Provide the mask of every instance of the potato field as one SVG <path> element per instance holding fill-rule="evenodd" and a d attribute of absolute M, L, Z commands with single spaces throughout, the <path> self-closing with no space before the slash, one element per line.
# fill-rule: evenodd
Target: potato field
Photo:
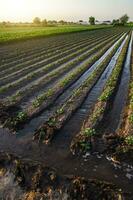
<path fill-rule="evenodd" d="M 77 200 L 101 200 L 105 199 L 110 200 L 132 200 L 133 196 L 133 33 L 130 27 L 113 27 L 104 29 L 85 31 L 53 36 L 45 38 L 36 38 L 25 41 L 12 42 L 8 44 L 4 43 L 0 45 L 0 179 L 4 181 L 7 176 L 11 182 L 12 179 L 12 186 L 7 185 L 7 191 L 11 191 L 15 185 L 14 200 L 23 199 L 28 200 L 41 199 L 64 200 L 68 199 Z M 0 183 L 0 193 L 4 190 L 2 185 Z"/>

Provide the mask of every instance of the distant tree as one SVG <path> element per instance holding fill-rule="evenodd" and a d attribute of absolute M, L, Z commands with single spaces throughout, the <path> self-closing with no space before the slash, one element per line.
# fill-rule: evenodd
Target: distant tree
<path fill-rule="evenodd" d="M 93 16 L 89 17 L 89 21 L 90 25 L 95 25 L 95 17 L 91 17 Z"/>
<path fill-rule="evenodd" d="M 53 25 L 57 24 L 57 21 L 55 20 L 50 20 L 49 19 L 48 24 Z"/>
<path fill-rule="evenodd" d="M 53 19 L 52 24 L 57 24 L 57 22 L 58 21 L 54 20 Z"/>
<path fill-rule="evenodd" d="M 112 24 L 113 25 L 119 25 L 119 19 L 113 19 Z"/>
<path fill-rule="evenodd" d="M 77 24 L 75 22 L 71 21 L 70 20 L 69 24 L 72 25 Z"/>
<path fill-rule="evenodd" d="M 128 25 L 133 27 L 133 22 L 131 20 L 128 24 Z"/>
<path fill-rule="evenodd" d="M 67 24 L 67 22 L 62 20 L 61 21 L 60 19 L 59 24 L 63 25 Z"/>
<path fill-rule="evenodd" d="M 4 26 L 8 25 L 7 24 L 7 22 L 3 21 L 2 24 Z"/>
<path fill-rule="evenodd" d="M 41 19 L 39 17 L 35 17 L 33 20 L 33 23 L 37 25 L 39 25 L 41 23 Z"/>
<path fill-rule="evenodd" d="M 126 14 L 124 15 L 120 18 L 120 23 L 124 25 L 128 22 L 129 18 L 130 17 Z"/>
<path fill-rule="evenodd" d="M 46 19 L 42 20 L 41 24 L 43 25 L 41 26 L 47 26 L 48 23 Z"/>

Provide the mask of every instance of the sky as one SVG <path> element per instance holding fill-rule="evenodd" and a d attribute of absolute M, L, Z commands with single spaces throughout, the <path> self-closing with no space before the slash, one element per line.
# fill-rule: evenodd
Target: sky
<path fill-rule="evenodd" d="M 110 20 L 118 18 L 122 15 L 126 13 L 130 16 L 130 20 L 133 20 L 133 0 L 0 0 L 0 21 L 9 21 L 16 22 L 23 21 L 21 22 L 28 21 L 32 21 L 35 16 L 42 18 L 40 19 L 57 20 L 75 21 L 82 20 L 87 21 L 90 15 L 91 16 L 95 16 L 96 19 L 101 21 L 102 20 Z"/>

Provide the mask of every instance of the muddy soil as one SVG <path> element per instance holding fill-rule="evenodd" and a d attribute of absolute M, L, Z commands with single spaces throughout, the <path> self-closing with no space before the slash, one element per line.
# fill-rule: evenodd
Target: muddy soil
<path fill-rule="evenodd" d="M 87 179 L 77 176 L 62 176 L 58 175 L 55 169 L 44 166 L 37 163 L 33 163 L 27 160 L 23 160 L 6 153 L 0 153 L 0 197 L 3 199 L 20 199 L 29 200 L 34 199 L 32 200 L 47 199 L 52 200 L 59 199 L 64 200 L 68 199 L 73 200 L 86 200 L 84 199 L 95 200 L 104 199 L 109 200 L 130 199 L 130 193 L 124 193 L 118 188 L 112 184 L 106 182 L 93 179 Z"/>
<path fill-rule="evenodd" d="M 101 154 L 96 152 L 91 154 L 87 154 L 81 157 L 74 156 L 70 153 L 69 149 L 64 146 L 62 140 L 62 146 L 57 147 L 54 143 L 49 146 L 45 146 L 44 144 L 38 144 L 31 140 L 31 135 L 20 136 L 12 135 L 4 130 L 1 129 L 0 132 L 1 143 L 0 144 L 0 150 L 20 157 L 21 159 L 28 160 L 28 162 L 36 163 L 47 166 L 50 168 L 54 168 L 59 176 L 78 177 L 85 177 L 85 179 L 94 179 L 110 183 L 121 189 L 124 194 L 129 194 L 130 198 L 124 198 L 127 199 L 132 199 L 133 193 L 133 187 L 132 183 L 133 179 L 133 166 L 123 163 L 116 162 L 113 158 L 108 156 L 105 154 Z"/>

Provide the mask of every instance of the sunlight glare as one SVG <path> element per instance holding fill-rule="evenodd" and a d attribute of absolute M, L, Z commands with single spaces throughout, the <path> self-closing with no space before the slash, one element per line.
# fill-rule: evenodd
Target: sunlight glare
<path fill-rule="evenodd" d="M 44 1 L 43 0 L 39 1 L 35 0 L 5 0 L 1 2 L 1 9 L 2 7 L 1 17 L 5 18 L 5 16 L 10 19 L 14 21 L 14 20 L 17 21 L 31 20 L 38 15 L 39 12 L 42 13 L 42 9 L 45 14 L 44 13 L 44 17 L 46 13 L 47 14 L 50 8 L 49 8 L 50 6 L 48 1 L 45 1 L 44 6 L 42 6 Z M 39 17 L 41 17 L 40 15 Z"/>

